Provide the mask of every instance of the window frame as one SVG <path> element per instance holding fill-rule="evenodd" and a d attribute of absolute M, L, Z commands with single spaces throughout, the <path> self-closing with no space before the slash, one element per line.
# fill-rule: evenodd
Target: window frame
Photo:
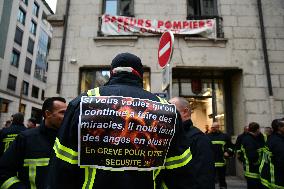
<path fill-rule="evenodd" d="M 20 52 L 14 48 L 13 48 L 11 56 L 10 65 L 15 66 L 17 69 L 19 66 L 20 56 Z M 14 58 L 16 55 L 17 58 L 16 63 L 14 60 L 16 59 Z"/>
<path fill-rule="evenodd" d="M 38 17 L 39 13 L 40 6 L 39 6 L 37 2 L 34 2 L 33 5 L 32 10 L 32 14 L 37 17 Z"/>
<path fill-rule="evenodd" d="M 105 14 L 106 10 L 106 5 L 107 5 L 106 1 L 117 1 L 116 15 L 119 16 L 123 16 L 134 17 L 134 0 L 129 0 L 130 2 L 129 14 L 124 14 L 121 9 L 122 9 L 122 4 L 121 2 L 125 0 L 103 0 L 102 13 Z"/>
<path fill-rule="evenodd" d="M 110 66 L 104 66 L 100 67 L 83 67 L 79 68 L 79 80 L 80 82 L 78 86 L 78 94 L 81 94 L 82 92 L 86 92 L 86 91 L 95 87 L 102 86 L 100 85 L 96 86 L 96 82 L 97 83 L 95 79 L 90 82 L 92 86 L 89 86 L 83 87 L 84 82 L 85 82 L 83 74 L 87 72 L 91 73 L 99 71 L 110 71 Z M 149 67 L 143 67 L 144 72 L 143 77 L 143 88 L 148 91 L 151 91 L 151 71 Z M 96 75 L 94 74 L 91 75 L 94 77 L 96 77 Z M 93 81 L 94 80 L 94 83 Z M 103 83 L 102 84 L 103 86 Z"/>
<path fill-rule="evenodd" d="M 19 7 L 19 11 L 17 17 L 17 21 L 24 25 L 25 25 L 26 15 L 26 14 L 25 10 L 21 7 Z"/>
<path fill-rule="evenodd" d="M 29 82 L 23 80 L 23 83 L 22 94 L 28 96 L 29 92 Z"/>
<path fill-rule="evenodd" d="M 32 63 L 32 59 L 31 59 L 27 57 L 26 56 L 24 71 L 25 73 L 30 75 L 31 73 Z M 26 64 L 30 63 L 30 65 L 29 66 Z"/>
<path fill-rule="evenodd" d="M 32 89 L 31 96 L 34 98 L 38 99 L 39 95 L 39 89 L 40 91 L 39 87 L 38 87 L 34 85 L 33 84 Z"/>
<path fill-rule="evenodd" d="M 35 41 L 33 39 L 29 38 L 28 42 L 27 51 L 33 55 L 34 51 L 34 49 Z M 31 48 L 31 42 L 33 44 Z"/>
<path fill-rule="evenodd" d="M 18 27 L 16 27 L 15 35 L 14 38 L 14 42 L 21 46 L 22 45 L 23 37 L 23 32 L 24 34 L 23 30 L 22 30 Z"/>
<path fill-rule="evenodd" d="M 8 77 L 7 85 L 7 89 L 14 91 L 16 90 L 17 78 L 17 77 L 11 74 L 9 74 Z M 11 80 L 12 79 L 14 80 Z"/>
<path fill-rule="evenodd" d="M 34 35 L 36 35 L 37 25 L 36 21 L 32 20 L 31 19 L 30 33 Z"/>

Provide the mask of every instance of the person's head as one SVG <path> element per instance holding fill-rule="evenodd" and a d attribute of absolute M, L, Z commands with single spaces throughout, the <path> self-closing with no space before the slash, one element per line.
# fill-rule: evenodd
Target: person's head
<path fill-rule="evenodd" d="M 128 73 L 139 78 L 142 82 L 143 78 L 143 66 L 141 62 L 141 59 L 135 55 L 130 53 L 120 53 L 112 60 L 111 67 L 111 76 L 115 76 L 121 73 Z"/>
<path fill-rule="evenodd" d="M 248 131 L 254 135 L 256 135 L 260 134 L 260 128 L 259 124 L 255 122 L 253 122 L 249 123 L 249 124 L 248 128 L 249 127 L 248 130 Z"/>
<path fill-rule="evenodd" d="M 220 130 L 220 126 L 218 122 L 213 122 L 211 127 L 211 131 L 212 133 L 217 132 L 221 131 Z"/>
<path fill-rule="evenodd" d="M 52 98 L 47 98 L 44 102 L 42 108 L 42 114 L 44 118 L 45 124 L 46 127 L 50 128 L 57 129 L 60 127 L 64 117 L 64 113 L 65 113 L 67 107 L 65 98 L 59 97 L 50 97 Z"/>
<path fill-rule="evenodd" d="M 5 123 L 4 127 L 6 128 L 10 126 L 11 124 L 11 120 L 7 120 Z"/>
<path fill-rule="evenodd" d="M 24 122 L 24 117 L 23 113 L 18 112 L 18 113 L 12 115 L 12 124 L 18 124 L 16 125 L 20 124 L 23 124 Z"/>
<path fill-rule="evenodd" d="M 274 119 L 271 124 L 272 128 L 274 133 L 278 133 L 284 135 L 284 127 L 283 129 L 284 125 L 284 120 L 282 119 Z"/>
<path fill-rule="evenodd" d="M 182 97 L 174 97 L 169 100 L 170 103 L 175 105 L 181 116 L 183 122 L 184 121 L 191 119 L 191 110 L 189 102 L 184 98 Z"/>
<path fill-rule="evenodd" d="M 35 128 L 36 126 L 36 119 L 34 118 L 30 118 L 29 120 L 28 118 L 27 124 L 27 128 Z"/>
<path fill-rule="evenodd" d="M 244 126 L 243 131 L 245 133 L 249 132 L 248 131 L 248 126 Z"/>

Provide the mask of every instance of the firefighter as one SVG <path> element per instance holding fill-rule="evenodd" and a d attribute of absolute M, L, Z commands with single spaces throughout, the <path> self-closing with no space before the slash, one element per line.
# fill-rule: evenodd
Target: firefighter
<path fill-rule="evenodd" d="M 259 170 L 260 172 L 260 176 L 261 182 L 265 188 L 274 189 L 283 189 L 284 187 L 284 153 L 284 120 L 282 119 L 276 119 L 272 121 L 272 124 L 273 132 L 271 135 L 268 139 L 265 147 L 263 151 L 263 156 Z"/>
<path fill-rule="evenodd" d="M 192 160 L 184 168 L 180 169 L 166 170 L 165 173 L 166 177 L 164 179 L 163 187 L 169 189 L 182 188 L 179 186 L 185 185 L 190 186 L 191 189 L 215 189 L 214 174 L 214 164 L 213 153 L 211 143 L 209 139 L 204 133 L 194 126 L 191 120 L 191 110 L 189 102 L 185 99 L 181 97 L 175 97 L 171 99 L 170 98 L 169 102 L 175 104 L 177 109 L 181 116 L 183 123 L 182 129 L 184 130 L 181 141 L 180 146 L 186 146 L 190 149 L 192 156 Z M 186 176 L 189 179 L 182 179 Z"/>
<path fill-rule="evenodd" d="M 245 177 L 247 181 L 247 188 L 250 189 L 261 189 L 262 187 L 261 182 L 260 184 L 259 171 L 260 161 L 262 157 L 262 153 L 261 153 L 264 146 L 264 137 L 261 136 L 259 124 L 255 122 L 250 122 L 249 125 L 248 134 L 244 136 L 241 142 L 241 149 L 244 155 L 244 160 L 243 164 Z"/>
<path fill-rule="evenodd" d="M 171 169 L 180 168 L 187 164 L 191 159 L 190 149 L 181 147 L 179 149 L 173 150 L 177 145 L 177 136 L 180 132 L 179 127 L 181 123 L 181 119 L 176 117 L 176 112 L 174 106 L 169 104 L 164 100 L 143 89 L 143 66 L 139 57 L 130 53 L 120 53 L 112 60 L 111 67 L 111 74 L 107 83 L 103 86 L 92 89 L 87 92 L 80 95 L 69 103 L 64 119 L 54 146 L 55 151 L 55 155 L 50 162 L 50 168 L 48 180 L 46 188 L 55 189 L 60 189 L 64 188 L 73 189 L 83 188 L 110 189 L 152 189 L 160 187 L 160 170 L 165 166 Z M 101 99 L 106 100 L 103 102 L 115 103 L 117 105 L 104 109 L 107 116 L 97 115 L 103 110 L 98 108 L 83 110 L 85 103 L 90 103 L 85 108 L 96 107 L 95 101 L 102 103 Z M 153 145 L 152 135 L 160 136 L 160 132 L 164 133 L 164 136 L 174 136 L 170 143 L 166 142 L 161 143 L 157 139 Z M 92 129 L 79 138 L 80 146 L 78 143 L 78 130 L 85 132 L 88 123 L 92 123 Z M 165 108 L 169 110 L 174 110 L 168 112 L 167 117 L 172 116 L 175 118 L 169 120 L 159 113 Z M 129 111 L 129 116 L 120 116 L 119 111 Z M 162 146 L 169 149 L 167 155 L 165 154 L 166 150 L 154 151 Z M 155 120 L 151 125 L 144 125 L 147 119 Z M 149 153 L 152 158 L 144 164 L 140 164 L 143 159 L 149 159 Z M 85 123 L 82 120 L 86 114 L 90 120 Z M 110 126 L 102 129 L 100 125 L 101 121 L 102 123 Z M 82 138 L 87 141 L 82 150 Z M 156 104 L 155 108 L 148 106 L 150 102 Z M 126 105 L 122 106 L 121 99 L 127 101 Z M 162 123 L 166 126 L 157 128 L 156 125 Z M 117 113 L 111 116 L 109 114 L 110 110 Z M 128 155 L 130 151 L 137 154 Z M 159 116 L 160 122 L 156 120 L 157 115 Z M 134 109 L 139 110 L 134 115 Z M 83 157 L 93 157 L 90 160 Z M 157 158 L 162 158 L 163 160 L 159 162 Z M 118 112 L 117 106 L 122 107 Z M 150 116 L 149 111 L 154 111 Z M 96 159 L 99 155 L 102 159 Z M 182 179 L 190 179 L 187 176 Z M 116 142 L 111 139 L 118 139 Z M 156 164 L 152 167 L 148 165 Z M 190 188 L 190 186 L 185 186 L 185 188 Z M 132 103 L 136 104 L 135 108 Z M 94 115 L 92 118 L 90 114 Z"/>
<path fill-rule="evenodd" d="M 241 142 L 243 138 L 248 132 L 248 126 L 244 126 L 243 131 L 243 133 L 239 135 L 238 136 L 236 140 L 235 147 L 235 152 L 239 161 L 242 162 L 244 161 L 244 156 L 241 150 Z"/>
<path fill-rule="evenodd" d="M 233 156 L 234 152 L 234 148 L 230 138 L 228 135 L 220 131 L 220 126 L 218 122 L 213 122 L 212 126 L 211 127 L 211 131 L 208 135 L 208 136 L 210 140 L 213 145 L 214 158 L 215 166 L 215 173 L 216 181 L 218 178 L 220 189 L 225 189 L 227 188 L 227 184 L 225 179 L 226 171 L 226 159 Z"/>
<path fill-rule="evenodd" d="M 29 129 L 20 133 L 10 147 L 6 152 L 0 159 L 0 189 L 27 189 L 29 188 L 34 189 L 42 189 L 44 186 L 44 182 L 46 179 L 48 167 L 50 156 L 57 132 L 57 131 L 60 126 L 63 119 L 66 108 L 67 107 L 65 99 L 60 97 L 52 97 L 45 100 L 42 107 L 43 118 L 44 118 L 40 126 L 33 129 Z"/>
<path fill-rule="evenodd" d="M 0 156 L 7 150 L 10 145 L 15 139 L 16 137 L 20 132 L 25 130 L 26 128 L 24 125 L 24 115 L 21 113 L 17 113 L 13 115 L 12 116 L 12 123 L 9 127 L 5 128 L 2 129 L 0 133 Z"/>

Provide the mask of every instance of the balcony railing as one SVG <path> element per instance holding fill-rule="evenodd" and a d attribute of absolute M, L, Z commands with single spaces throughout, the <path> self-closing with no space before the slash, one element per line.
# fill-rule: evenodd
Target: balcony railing
<path fill-rule="evenodd" d="M 223 18 L 219 16 L 207 16 L 193 15 L 189 15 L 188 17 L 187 15 L 187 20 L 195 20 L 210 19 L 216 19 L 216 26 L 217 38 L 224 38 L 223 25 Z"/>

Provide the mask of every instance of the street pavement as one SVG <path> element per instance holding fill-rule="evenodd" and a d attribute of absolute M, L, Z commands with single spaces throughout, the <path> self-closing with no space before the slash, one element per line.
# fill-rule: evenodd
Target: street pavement
<path fill-rule="evenodd" d="M 239 177 L 231 176 L 227 176 L 226 179 L 227 185 L 227 189 L 246 189 L 246 183 L 245 179 Z M 216 189 L 219 189 L 218 184 L 216 185 Z"/>

